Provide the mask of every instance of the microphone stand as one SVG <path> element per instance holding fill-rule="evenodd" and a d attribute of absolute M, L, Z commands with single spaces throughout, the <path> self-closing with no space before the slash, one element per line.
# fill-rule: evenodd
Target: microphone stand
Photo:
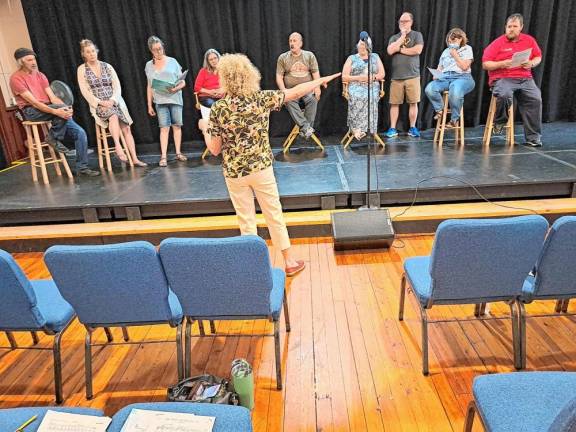
<path fill-rule="evenodd" d="M 379 209 L 379 203 L 373 207 L 370 202 L 371 188 L 371 155 L 373 144 L 373 136 L 371 130 L 371 109 L 372 95 L 371 97 L 372 89 L 372 70 L 371 66 L 372 60 L 372 48 L 367 41 L 365 43 L 368 54 L 368 90 L 367 103 L 368 107 L 367 114 L 367 119 L 368 123 L 367 132 L 369 136 L 368 142 L 367 165 L 367 184 L 366 201 L 365 205 L 360 207 L 359 210 L 364 210 Z"/>

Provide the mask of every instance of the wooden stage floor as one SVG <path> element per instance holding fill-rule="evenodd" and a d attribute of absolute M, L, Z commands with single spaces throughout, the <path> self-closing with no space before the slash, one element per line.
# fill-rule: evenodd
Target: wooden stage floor
<path fill-rule="evenodd" d="M 287 339 L 282 329 L 284 391 L 277 391 L 275 385 L 273 338 L 215 338 L 195 339 L 193 347 L 193 374 L 205 372 L 226 376 L 233 358 L 245 357 L 254 365 L 256 383 L 256 406 L 253 412 L 254 431 L 462 431 L 466 406 L 470 399 L 472 379 L 479 374 L 513 371 L 511 347 L 511 326 L 509 320 L 468 321 L 434 324 L 430 328 L 430 377 L 422 376 L 419 317 L 414 297 L 409 294 L 404 323 L 396 319 L 403 258 L 430 253 L 433 236 L 410 236 L 396 241 L 392 250 L 334 253 L 331 240 L 323 238 L 295 240 L 295 253 L 309 262 L 307 269 L 287 285 L 292 329 Z M 94 348 L 94 399 L 88 402 L 84 397 L 83 348 L 84 329 L 76 322 L 63 339 L 63 372 L 65 405 L 101 407 L 111 415 L 128 403 L 165 400 L 166 387 L 176 382 L 175 344 L 169 343 Z M 53 404 L 53 382 L 51 352 L 3 351 L 0 355 L 0 408 Z M 572 317 L 528 319 L 528 370 L 576 370 L 576 324 Z M 261 321 L 217 322 L 218 331 L 252 333 L 271 330 L 271 324 Z M 49 277 L 40 253 L 15 255 L 30 278 Z M 164 327 L 131 328 L 132 339 L 174 340 L 175 330 Z M 429 314 L 436 319 L 473 316 L 473 307 L 438 306 Z M 528 305 L 529 313 L 551 312 L 554 306 L 551 302 Z M 501 316 L 509 311 L 505 304 L 493 304 L 489 313 Z M 21 334 L 17 340 L 23 344 L 31 344 L 30 334 Z M 276 264 L 281 263 L 280 253 L 271 246 L 271 253 Z M 41 345 L 50 346 L 51 337 L 41 336 Z M 105 340 L 104 332 L 97 334 L 100 342 Z M 120 329 L 113 329 L 116 338 L 120 339 Z"/>

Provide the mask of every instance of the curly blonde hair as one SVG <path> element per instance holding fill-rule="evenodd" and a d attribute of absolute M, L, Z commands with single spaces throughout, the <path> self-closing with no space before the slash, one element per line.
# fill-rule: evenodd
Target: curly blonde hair
<path fill-rule="evenodd" d="M 224 54 L 221 58 L 218 64 L 217 69 L 221 85 L 227 94 L 234 96 L 248 97 L 260 90 L 260 85 L 261 75 L 257 68 L 252 63 L 246 55 L 242 54 Z"/>

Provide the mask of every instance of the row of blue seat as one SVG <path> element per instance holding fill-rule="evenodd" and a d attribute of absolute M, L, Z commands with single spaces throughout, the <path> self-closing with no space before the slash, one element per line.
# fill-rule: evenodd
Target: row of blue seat
<path fill-rule="evenodd" d="M 576 254 L 576 216 L 560 217 L 550 228 L 546 219 L 538 215 L 508 218 L 481 220 L 450 220 L 442 222 L 438 227 L 431 255 L 409 258 L 404 261 L 404 273 L 401 284 L 399 319 L 403 320 L 405 293 L 408 281 L 418 301 L 422 325 L 423 374 L 428 375 L 428 322 L 427 310 L 436 305 L 475 304 L 479 306 L 489 302 L 504 301 L 510 305 L 512 324 L 515 368 L 522 369 L 526 366 L 526 314 L 524 304 L 540 299 L 551 299 L 560 301 L 565 306 L 556 309 L 565 312 L 569 299 L 576 297 L 576 266 L 573 261 Z M 475 314 L 480 317 L 482 308 L 477 306 Z"/>
<path fill-rule="evenodd" d="M 121 409 L 113 416 L 112 421 L 107 430 L 109 432 L 120 432 L 132 409 L 185 413 L 215 417 L 213 432 L 252 432 L 251 418 L 249 410 L 243 407 L 213 404 L 162 402 L 164 403 L 140 403 L 129 405 Z M 101 417 L 105 414 L 100 409 L 71 407 L 32 407 L 28 408 L 17 408 L 0 410 L 0 431 L 13 431 L 33 416 L 38 416 L 34 422 L 25 428 L 26 432 L 36 432 L 48 410 Z"/>
<path fill-rule="evenodd" d="M 86 398 L 92 398 L 92 364 L 91 360 L 92 332 L 98 328 L 105 328 L 109 343 L 112 339 L 109 327 L 122 327 L 125 341 L 129 338 L 126 327 L 155 324 L 168 324 L 176 329 L 178 379 L 190 375 L 191 353 L 191 326 L 197 320 L 220 320 L 268 319 L 274 322 L 274 335 L 276 356 L 277 388 L 282 386 L 279 327 L 282 305 L 285 313 L 286 331 L 290 330 L 284 271 L 271 267 L 268 249 L 264 240 L 257 236 L 242 236 L 233 238 L 210 239 L 192 238 L 163 240 L 158 250 L 150 243 L 141 241 L 108 245 L 84 246 L 52 246 L 45 252 L 44 259 L 53 279 L 47 280 L 29 280 L 10 254 L 0 249 L 0 290 L 3 300 L 0 304 L 0 331 L 6 331 L 12 348 L 18 348 L 11 332 L 23 331 L 30 332 L 37 343 L 36 330 L 55 336 L 53 348 L 56 403 L 63 402 L 60 345 L 62 335 L 76 317 L 86 327 L 85 356 Z M 182 346 L 182 331 L 185 324 L 186 331 L 184 350 Z"/>

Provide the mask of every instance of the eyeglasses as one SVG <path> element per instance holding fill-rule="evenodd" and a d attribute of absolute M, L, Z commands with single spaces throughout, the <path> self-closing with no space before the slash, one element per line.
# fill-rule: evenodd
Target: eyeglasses
<path fill-rule="evenodd" d="M 156 48 L 152 48 L 151 51 L 154 52 L 161 52 L 165 49 L 162 47 L 158 47 Z"/>
<path fill-rule="evenodd" d="M 409 19 L 407 20 L 398 20 L 400 21 L 398 22 L 403 24 L 412 22 L 413 21 Z"/>
<path fill-rule="evenodd" d="M 460 39 L 464 38 L 461 35 L 453 34 L 448 38 L 451 40 Z"/>

